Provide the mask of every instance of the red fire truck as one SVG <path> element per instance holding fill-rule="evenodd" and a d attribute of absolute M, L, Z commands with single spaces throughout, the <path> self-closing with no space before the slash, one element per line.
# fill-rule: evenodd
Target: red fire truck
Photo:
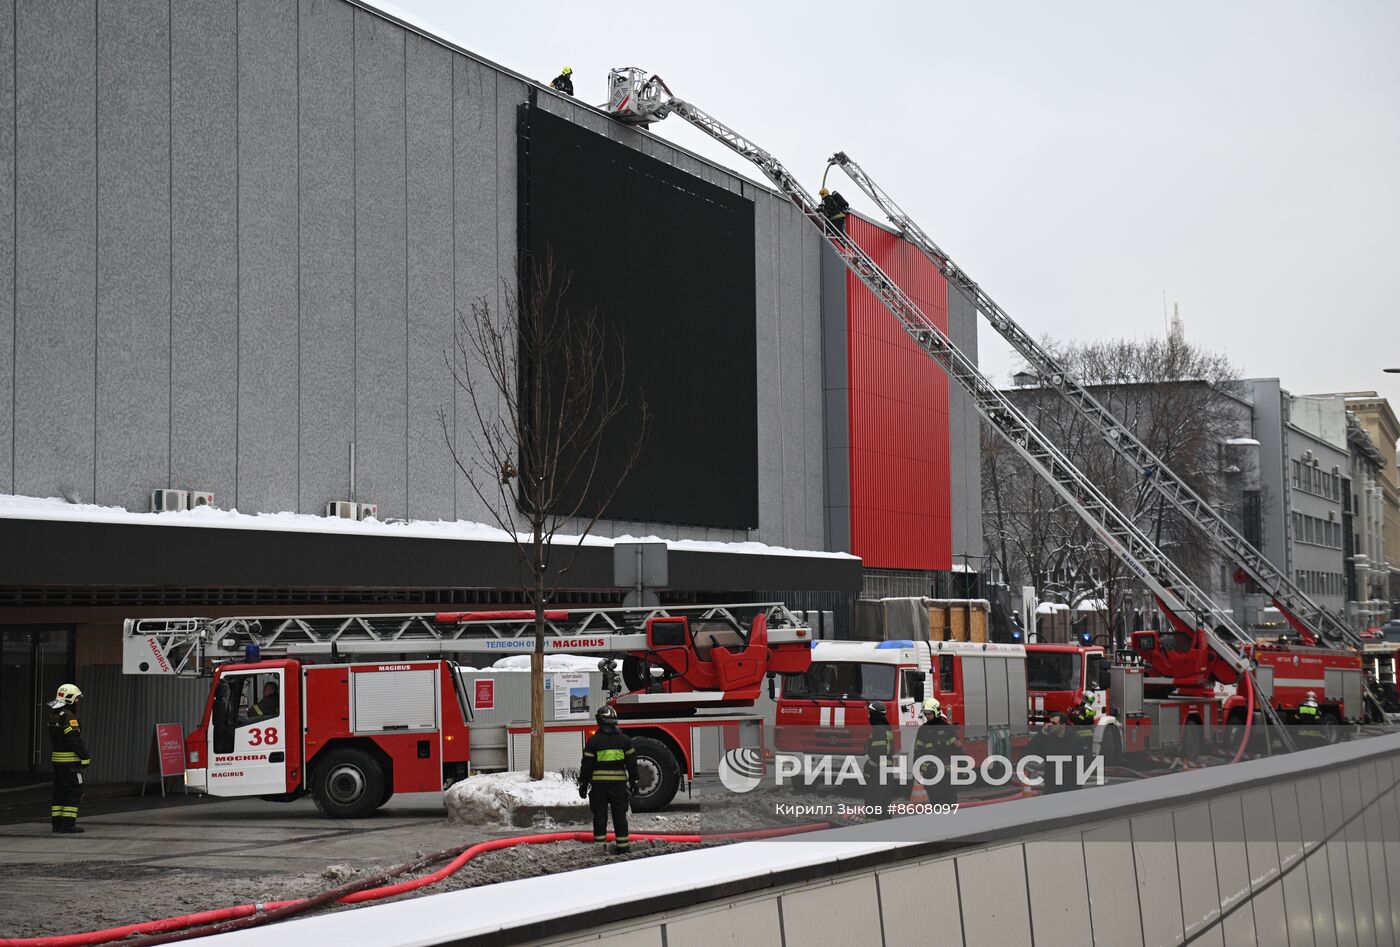
<path fill-rule="evenodd" d="M 533 650 L 533 612 L 438 613 L 434 614 L 128 620 L 124 632 L 124 671 L 131 674 L 213 676 L 201 720 L 186 740 L 187 785 L 212 795 L 288 800 L 309 793 L 324 812 L 337 817 L 367 816 L 396 793 L 437 791 L 473 772 L 474 700 L 455 661 L 441 655 L 500 655 Z M 546 652 L 628 657 L 627 675 L 642 685 L 611 699 L 636 742 L 642 786 L 633 806 L 641 812 L 665 808 L 685 780 L 714 768 L 727 749 L 762 744 L 762 717 L 732 709 L 752 705 L 767 674 L 803 672 L 811 661 L 810 629 L 780 604 L 760 604 L 638 610 L 610 609 L 547 612 Z M 586 718 L 548 723 L 545 748 L 556 758 L 575 766 L 591 728 Z M 500 675 L 502 686 L 528 686 L 528 674 Z M 528 732 L 528 722 L 520 722 L 513 731 Z"/>
<path fill-rule="evenodd" d="M 926 696 L 938 697 L 950 722 L 959 727 L 973 756 L 985 751 L 985 738 L 998 733 L 1011 740 L 1027 736 L 1026 650 L 1018 645 L 984 643 L 915 641 L 906 639 L 876 642 L 818 641 L 812 646 L 811 665 L 804 672 L 784 675 L 776 712 L 775 751 L 808 754 L 853 754 L 863 752 L 871 701 L 898 708 L 898 719 L 889 722 L 900 727 L 918 726 L 919 711 Z"/>

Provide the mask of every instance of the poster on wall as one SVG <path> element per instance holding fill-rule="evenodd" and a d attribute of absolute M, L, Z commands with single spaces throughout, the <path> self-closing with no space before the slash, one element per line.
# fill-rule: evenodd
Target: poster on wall
<path fill-rule="evenodd" d="M 554 716 L 555 720 L 586 719 L 590 716 L 589 703 L 590 684 L 588 672 L 584 671 L 554 672 L 551 691 L 554 697 Z"/>

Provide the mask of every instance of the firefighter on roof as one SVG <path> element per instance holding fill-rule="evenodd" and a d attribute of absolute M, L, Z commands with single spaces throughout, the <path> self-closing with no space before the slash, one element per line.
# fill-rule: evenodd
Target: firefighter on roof
<path fill-rule="evenodd" d="M 611 809 L 615 835 L 615 849 L 619 854 L 628 851 L 630 846 L 627 814 L 630 797 L 638 792 L 639 775 L 633 741 L 618 728 L 618 718 L 614 707 L 604 706 L 595 715 L 599 728 L 588 740 L 584 747 L 579 776 L 579 793 L 581 798 L 588 798 L 593 817 L 594 842 L 606 841 L 608 814 Z"/>
<path fill-rule="evenodd" d="M 52 831 L 65 834 L 83 833 L 84 829 L 76 825 L 80 803 L 83 793 L 83 773 L 91 761 L 82 737 L 76 707 L 83 694 L 74 684 L 63 684 L 58 688 L 56 699 L 48 703 L 49 713 L 48 726 L 53 772 L 53 788 L 51 800 L 51 817 Z"/>
<path fill-rule="evenodd" d="M 556 90 L 570 96 L 574 96 L 574 89 L 571 77 L 572 73 L 571 67 L 565 66 L 562 70 L 560 75 L 550 82 L 550 86 Z"/>

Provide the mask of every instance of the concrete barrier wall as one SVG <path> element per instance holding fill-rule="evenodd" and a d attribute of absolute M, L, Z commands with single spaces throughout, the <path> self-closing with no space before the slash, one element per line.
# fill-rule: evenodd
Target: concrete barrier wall
<path fill-rule="evenodd" d="M 638 860 L 334 914 L 219 938 L 231 944 L 303 943 L 359 936 L 380 944 L 597 943 L 675 947 L 692 944 L 1095 945 L 1391 945 L 1400 940 L 1400 735 L 1390 735 L 1286 756 L 1008 804 L 966 809 L 952 817 L 924 817 L 815 833 L 802 840 L 749 843 Z"/>
<path fill-rule="evenodd" d="M 823 942 L 896 945 L 963 944 L 973 947 L 1024 944 L 1164 945 L 1190 943 L 1230 945 L 1392 945 L 1400 941 L 1400 754 L 1393 752 L 1362 761 L 1145 810 L 1119 819 L 1086 812 L 1083 827 L 944 856 L 909 860 L 746 897 L 544 942 L 564 945 L 601 941 L 661 947 L 737 942 L 795 945 Z"/>

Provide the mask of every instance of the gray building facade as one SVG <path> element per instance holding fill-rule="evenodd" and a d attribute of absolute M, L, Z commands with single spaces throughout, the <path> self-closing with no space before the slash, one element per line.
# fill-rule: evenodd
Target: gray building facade
<path fill-rule="evenodd" d="M 454 413 L 453 386 L 443 362 L 456 310 L 514 277 L 516 253 L 516 111 L 532 89 L 525 80 L 341 0 L 20 3 L 0 29 L 1 87 L 0 198 L 0 290 L 0 428 L 0 491 L 146 509 L 150 490 L 168 486 L 212 491 L 219 506 L 242 510 L 319 512 L 327 501 L 349 498 L 352 443 L 358 498 L 379 504 L 380 517 L 489 520 L 452 468 L 436 410 Z M 756 533 L 632 523 L 607 523 L 605 531 L 762 542 L 807 550 L 824 547 L 818 270 L 820 239 L 790 206 L 774 194 L 561 96 L 537 89 L 540 106 L 755 201 L 761 521 Z"/>
<path fill-rule="evenodd" d="M 1255 410 L 1255 437 L 1260 441 L 1261 477 L 1266 496 L 1262 551 L 1291 577 L 1295 584 L 1314 601 L 1343 618 L 1346 611 L 1343 514 L 1350 490 L 1345 408 L 1340 400 L 1294 396 L 1282 388 L 1276 378 L 1247 380 Z M 1274 620 L 1282 628 L 1282 617 Z"/>
<path fill-rule="evenodd" d="M 755 205 L 760 523 L 755 531 L 610 521 L 599 532 L 766 543 L 798 549 L 843 548 L 829 537 L 822 388 L 821 240 L 793 207 L 765 188 L 362 6 L 342 0 L 219 0 L 34 3 L 18 0 L 0 29 L 0 172 L 0 264 L 0 359 L 0 491 L 145 510 L 151 490 L 166 487 L 211 491 L 224 509 L 317 513 L 331 500 L 350 499 L 353 444 L 355 499 L 377 503 L 381 518 L 490 520 L 452 466 L 436 412 L 445 408 L 463 439 L 465 420 L 443 361 L 455 313 L 480 294 L 494 299 L 516 270 L 516 110 L 534 93 L 541 107 L 751 200 Z M 961 392 L 952 392 L 954 555 L 980 554 L 975 416 Z M 975 350 L 975 312 L 953 304 L 952 337 Z"/>

